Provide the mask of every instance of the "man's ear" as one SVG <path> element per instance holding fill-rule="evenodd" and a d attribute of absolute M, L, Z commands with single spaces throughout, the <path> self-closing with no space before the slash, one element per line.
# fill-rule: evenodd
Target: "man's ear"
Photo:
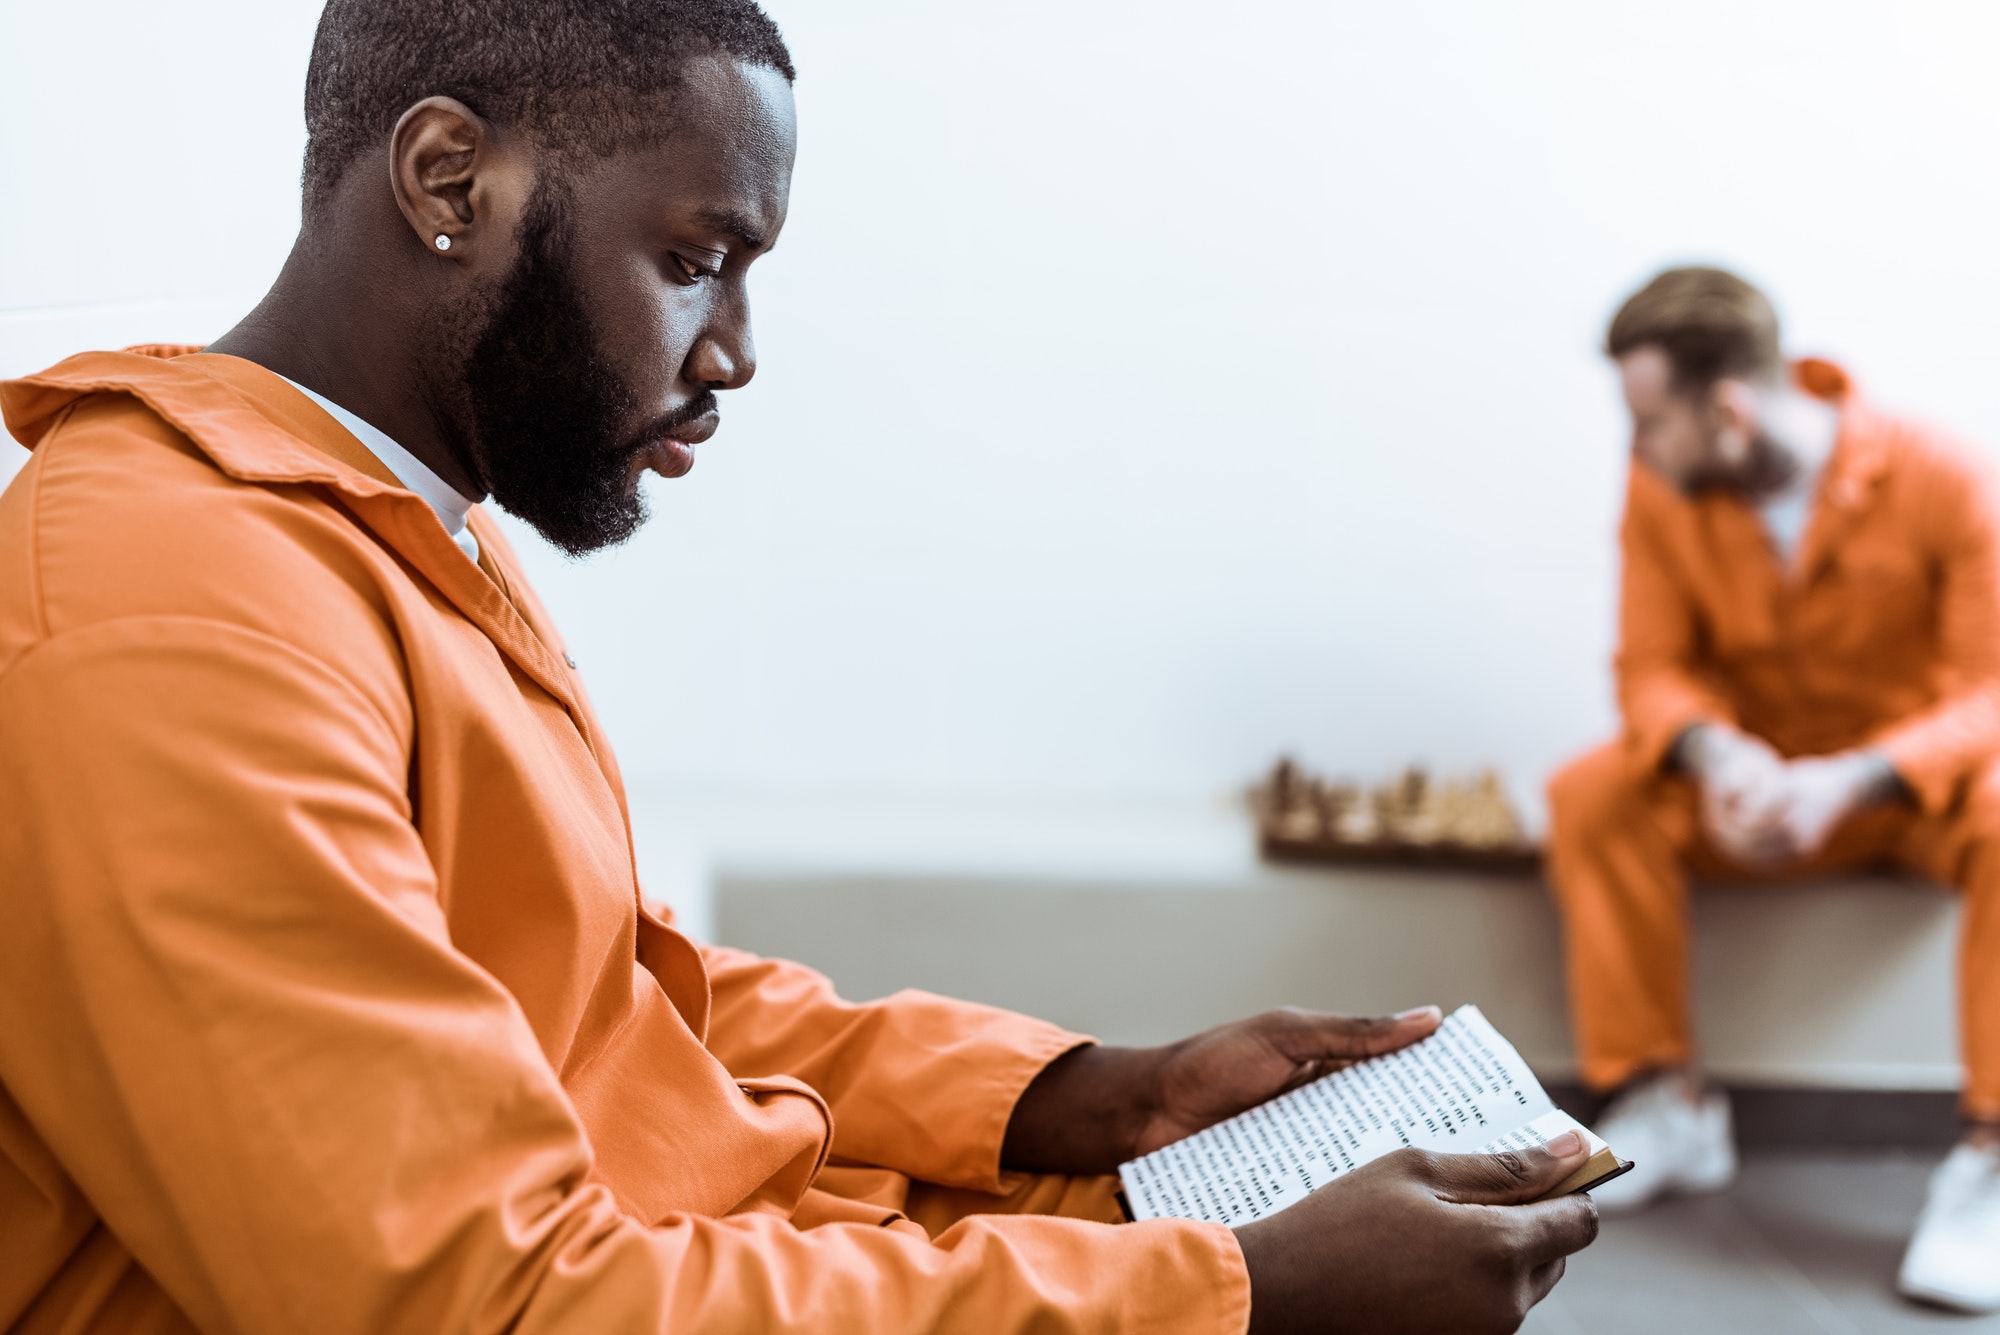
<path fill-rule="evenodd" d="M 437 255 L 463 260 L 475 256 L 481 239 L 495 232 L 495 215 L 501 212 L 496 186 L 505 175 L 498 161 L 497 136 L 491 124 L 456 99 L 438 96 L 424 99 L 405 110 L 392 133 L 390 148 L 390 179 L 398 206 L 422 246 Z"/>

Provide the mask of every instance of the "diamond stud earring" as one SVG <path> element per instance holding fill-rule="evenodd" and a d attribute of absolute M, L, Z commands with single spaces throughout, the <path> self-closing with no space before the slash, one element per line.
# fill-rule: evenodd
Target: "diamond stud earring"
<path fill-rule="evenodd" d="M 446 234 L 438 234 L 435 240 L 436 248 L 440 251 L 447 251 L 451 248 L 452 240 L 450 236 Z"/>

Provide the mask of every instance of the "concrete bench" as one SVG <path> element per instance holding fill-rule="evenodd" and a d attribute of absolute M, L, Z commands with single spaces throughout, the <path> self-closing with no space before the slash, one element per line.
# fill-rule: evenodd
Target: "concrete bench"
<path fill-rule="evenodd" d="M 1536 878 L 1385 868 L 1290 870 L 1257 862 L 1246 816 L 1234 807 L 1119 807 L 1093 814 L 927 808 L 923 802 L 810 808 L 809 819 L 765 802 L 754 816 L 721 804 L 634 798 L 642 859 L 669 868 L 697 923 L 723 942 L 811 963 L 857 999 L 915 986 L 1024 1010 L 1116 1042 L 1160 1041 L 1275 1004 L 1364 1012 L 1476 1001 L 1540 1071 L 1559 1079 L 1571 1070 L 1555 913 Z M 1697 1024 L 1709 1066 L 1732 1083 L 1857 1089 L 1940 1090 L 1955 1088 L 1955 898 L 1921 882 L 1863 877 L 1785 887 L 1702 887 L 1695 896 Z"/>

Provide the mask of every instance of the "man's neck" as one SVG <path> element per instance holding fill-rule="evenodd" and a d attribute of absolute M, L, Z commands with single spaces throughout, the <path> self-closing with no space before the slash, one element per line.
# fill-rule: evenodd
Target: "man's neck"
<path fill-rule="evenodd" d="M 449 443 L 426 391 L 424 370 L 436 360 L 438 349 L 419 349 L 409 319 L 411 303 L 394 278 L 342 262 L 340 240 L 314 245 L 301 235 L 276 283 L 253 311 L 205 351 L 244 358 L 317 392 L 386 434 L 462 495 L 478 497 L 485 492 Z"/>

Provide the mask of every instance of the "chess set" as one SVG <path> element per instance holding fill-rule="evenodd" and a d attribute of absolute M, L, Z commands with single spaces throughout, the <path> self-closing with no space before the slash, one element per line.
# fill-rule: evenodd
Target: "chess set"
<path fill-rule="evenodd" d="M 1268 860 L 1297 863 L 1363 863 L 1416 865 L 1498 871 L 1527 871 L 1540 868 L 1541 851 L 1527 836 L 1497 774 L 1489 769 L 1469 779 L 1438 779 L 1419 768 L 1408 768 L 1387 783 L 1373 786 L 1324 779 L 1305 770 L 1287 757 L 1279 760 L 1267 778 L 1251 791 L 1261 850 Z"/>

